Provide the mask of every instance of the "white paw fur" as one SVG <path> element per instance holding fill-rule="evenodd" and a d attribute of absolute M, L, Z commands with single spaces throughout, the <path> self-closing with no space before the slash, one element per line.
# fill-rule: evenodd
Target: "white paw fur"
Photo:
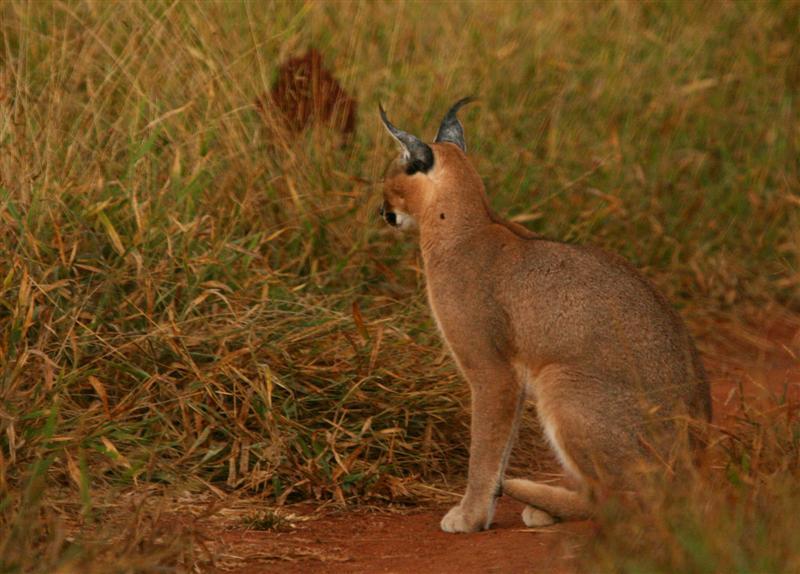
<path fill-rule="evenodd" d="M 527 527 L 540 527 L 549 526 L 555 523 L 556 521 L 551 515 L 544 511 L 531 506 L 526 506 L 522 513 L 522 517 L 523 521 Z"/>
<path fill-rule="evenodd" d="M 468 519 L 463 510 L 460 504 L 450 509 L 440 522 L 440 526 L 443 531 L 450 533 L 461 533 L 476 532 L 482 529 L 483 526 L 482 521 L 477 521 Z"/>

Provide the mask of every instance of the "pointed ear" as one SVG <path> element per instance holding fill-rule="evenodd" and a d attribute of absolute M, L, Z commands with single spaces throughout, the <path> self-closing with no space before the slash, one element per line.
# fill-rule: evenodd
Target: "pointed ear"
<path fill-rule="evenodd" d="M 458 119 L 456 114 L 460 108 L 469 103 L 477 99 L 473 97 L 466 97 L 461 99 L 452 106 L 443 119 L 435 138 L 435 143 L 444 142 L 450 142 L 458 145 L 466 153 L 466 144 L 462 125 Z"/>
<path fill-rule="evenodd" d="M 383 106 L 379 103 L 379 109 L 381 118 L 384 125 L 389 132 L 401 146 L 406 173 L 410 175 L 417 172 L 425 173 L 433 167 L 434 159 L 432 148 L 414 136 L 397 128 L 389 121 Z"/>

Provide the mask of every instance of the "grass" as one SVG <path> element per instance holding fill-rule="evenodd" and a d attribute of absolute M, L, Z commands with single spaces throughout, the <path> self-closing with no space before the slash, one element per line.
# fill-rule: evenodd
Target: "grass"
<path fill-rule="evenodd" d="M 792 398 L 767 392 L 743 402 L 733 422 L 720 429 L 705 464 L 694 477 L 671 480 L 658 476 L 645 490 L 643 502 L 608 504 L 600 518 L 599 535 L 590 542 L 584 564 L 589 571 L 610 571 L 664 573 L 677 571 L 691 573 L 722 572 L 794 572 L 800 567 L 796 550 L 800 544 L 800 528 L 797 511 L 800 507 L 800 422 L 796 390 Z M 766 386 L 768 381 L 755 381 Z"/>
<path fill-rule="evenodd" d="M 45 553 L 51 566 L 108 551 L 101 541 L 66 544 L 47 493 L 66 491 L 88 534 L 98 521 L 97 498 L 110 489 L 156 484 L 198 491 L 214 488 L 257 493 L 280 503 L 294 499 L 386 500 L 417 480 L 436 481 L 459 475 L 466 461 L 466 391 L 446 358 L 424 300 L 421 264 L 412 240 L 399 240 L 374 216 L 381 190 L 373 185 L 396 150 L 373 113 L 381 100 L 402 128 L 430 137 L 447 105 L 467 93 L 482 100 L 463 114 L 470 150 L 497 209 L 550 236 L 595 244 L 622 253 L 644 270 L 696 326 L 707 319 L 741 317 L 742 309 L 772 304 L 798 309 L 800 172 L 798 3 L 539 4 L 179 3 L 9 2 L 0 5 L 0 473 L 3 569 L 36 569 L 24 556 Z M 352 145 L 344 146 L 322 127 L 293 137 L 255 112 L 254 99 L 269 88 L 281 60 L 314 45 L 359 104 L 359 124 Z M 181 552 L 146 546 L 115 550 L 121 565 L 153 555 L 156 564 L 175 559 Z M 767 520 L 775 498 L 790 483 L 779 477 L 746 509 Z M 727 524 L 736 512 L 696 514 L 689 494 L 685 506 L 665 500 L 666 511 Z M 714 556 L 727 552 L 725 544 L 702 550 Z M 660 557 L 665 571 L 685 563 Z"/>
<path fill-rule="evenodd" d="M 290 521 L 273 511 L 265 511 L 245 517 L 244 524 L 247 528 L 255 530 L 278 531 L 286 530 L 290 525 Z"/>

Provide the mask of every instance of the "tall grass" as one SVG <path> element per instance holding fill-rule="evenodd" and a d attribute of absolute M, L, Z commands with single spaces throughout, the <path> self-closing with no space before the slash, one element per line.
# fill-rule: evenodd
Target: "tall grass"
<path fill-rule="evenodd" d="M 590 542 L 584 561 L 587 571 L 669 573 L 678 571 L 688 573 L 733 572 L 794 572 L 800 569 L 800 512 L 800 424 L 797 388 L 781 395 L 766 392 L 743 403 L 737 411 L 734 423 L 716 436 L 705 465 L 694 477 L 658 477 L 644 489 L 644 496 L 635 503 L 608 503 L 599 518 L 599 535 Z M 767 386 L 769 381 L 757 380 L 757 384 Z"/>
<path fill-rule="evenodd" d="M 626 255 L 647 272 L 691 318 L 707 312 L 733 316 L 741 305 L 774 302 L 797 308 L 799 288 L 798 179 L 800 58 L 797 3 L 546 4 L 31 2 L 11 0 L 0 5 L 0 452 L 3 524 L 25 522 L 26 488 L 67 488 L 89 515 L 94 495 L 105 488 L 155 482 L 195 489 L 247 489 L 281 502 L 296 498 L 332 498 L 340 501 L 402 496 L 416 479 L 444 479 L 464 467 L 466 452 L 465 390 L 445 357 L 423 299 L 421 265 L 412 240 L 397 238 L 375 218 L 382 168 L 396 151 L 372 112 L 381 100 L 401 127 L 430 137 L 447 105 L 465 94 L 478 94 L 482 103 L 463 113 L 471 151 L 497 209 L 550 236 L 598 244 Z M 359 104 L 359 127 L 349 147 L 321 127 L 293 137 L 255 112 L 254 99 L 269 88 L 281 60 L 314 45 Z M 31 549 L 49 536 L 26 536 Z"/>

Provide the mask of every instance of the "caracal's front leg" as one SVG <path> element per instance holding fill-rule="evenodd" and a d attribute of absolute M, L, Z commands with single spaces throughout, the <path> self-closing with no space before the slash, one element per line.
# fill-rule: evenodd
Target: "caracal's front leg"
<path fill-rule="evenodd" d="M 496 500 L 500 493 L 503 475 L 515 436 L 522 408 L 524 387 L 518 383 L 512 370 L 506 364 L 496 364 L 478 369 L 462 369 L 471 387 L 472 399 L 471 441 L 468 481 L 466 492 L 460 503 L 449 511 L 441 521 L 441 529 L 447 532 L 472 532 L 488 528 L 492 519 Z"/>

